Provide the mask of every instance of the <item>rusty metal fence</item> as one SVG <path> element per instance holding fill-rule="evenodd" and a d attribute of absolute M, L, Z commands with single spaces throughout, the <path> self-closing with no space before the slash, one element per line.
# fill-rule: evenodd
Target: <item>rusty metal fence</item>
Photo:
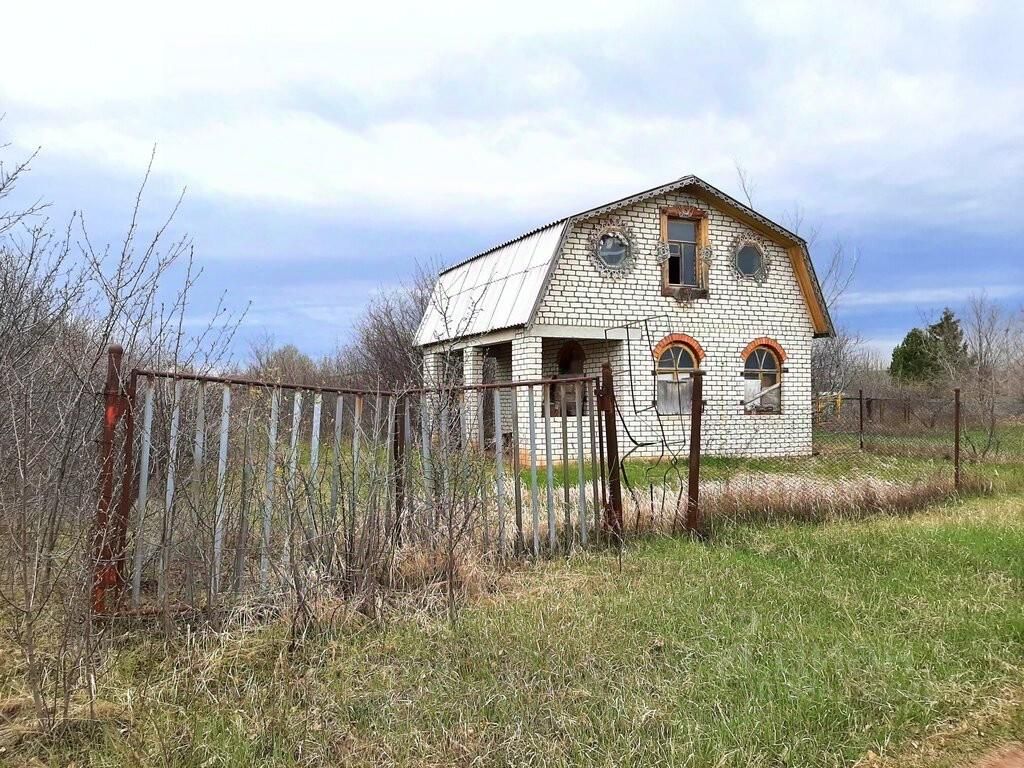
<path fill-rule="evenodd" d="M 227 376 L 136 369 L 122 373 L 119 348 L 110 350 L 95 548 L 94 611 L 101 613 L 130 606 L 135 611 L 207 610 L 241 597 L 322 588 L 345 591 L 390 579 L 397 563 L 411 551 L 459 551 L 490 558 L 539 557 L 566 551 L 622 530 L 611 375 L 456 386 L 402 392 L 302 385 Z"/>
<path fill-rule="evenodd" d="M 779 456 L 770 430 L 752 440 L 749 453 L 737 456 L 727 428 L 706 413 L 701 371 L 692 372 L 688 439 L 665 445 L 657 458 L 633 454 L 642 446 L 628 431 L 609 364 L 596 376 L 395 391 L 324 387 L 170 371 L 120 370 L 120 351 L 114 349 L 109 362 L 96 530 L 94 608 L 98 613 L 129 604 L 135 610 L 210 609 L 246 598 L 322 588 L 342 593 L 388 583 L 411 553 L 457 553 L 493 559 L 535 558 L 650 531 L 704 535 L 715 522 L 738 519 L 826 519 L 879 510 L 911 509 L 984 481 L 987 473 L 1012 478 L 1013 461 L 1024 458 L 1024 420 L 989 418 L 957 390 L 928 396 L 859 393 L 817 397 L 804 414 L 812 436 L 808 450 Z"/>

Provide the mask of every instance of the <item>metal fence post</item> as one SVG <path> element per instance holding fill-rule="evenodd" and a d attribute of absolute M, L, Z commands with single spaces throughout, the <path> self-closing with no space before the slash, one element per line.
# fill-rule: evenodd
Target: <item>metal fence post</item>
<path fill-rule="evenodd" d="M 691 373 L 692 378 L 690 420 L 690 432 L 688 478 L 686 530 L 691 534 L 698 533 L 701 528 L 699 504 L 699 483 L 701 448 L 701 426 L 703 410 L 703 371 L 696 370 Z"/>
<path fill-rule="evenodd" d="M 864 397 L 863 388 L 858 391 L 859 415 L 859 448 L 862 452 L 864 449 Z"/>
<path fill-rule="evenodd" d="M 610 502 L 606 510 L 605 525 L 611 532 L 617 542 L 621 542 L 623 527 L 623 514 L 619 457 L 615 408 L 615 397 L 612 370 L 610 364 L 606 363 L 602 365 L 601 408 L 605 415 L 606 445 L 607 453 Z"/>
<path fill-rule="evenodd" d="M 405 495 L 405 460 L 406 438 L 406 414 L 408 406 L 408 397 L 399 395 L 396 399 L 396 408 L 393 441 L 394 471 L 394 515 L 392 533 L 393 540 L 396 545 L 401 542 L 401 535 L 402 519 Z"/>
<path fill-rule="evenodd" d="M 102 431 L 99 482 L 99 496 L 96 515 L 93 545 L 93 567 L 92 608 L 95 613 L 104 613 L 106 606 L 105 601 L 107 589 L 116 586 L 120 580 L 116 562 L 112 537 L 109 527 L 111 506 L 113 494 L 114 442 L 116 426 L 124 407 L 120 384 L 123 348 L 115 344 L 108 347 L 106 377 L 104 393 L 104 415 Z"/>
<path fill-rule="evenodd" d="M 961 487 L 961 388 L 954 388 L 954 485 L 956 490 L 959 491 Z"/>
<path fill-rule="evenodd" d="M 520 444 L 518 402 L 519 387 L 510 387 L 511 401 L 512 442 L 511 448 L 512 470 L 513 476 L 514 506 L 516 530 L 515 553 L 519 555 L 525 552 L 525 542 L 520 469 Z M 529 417 L 532 419 L 532 412 Z"/>
<path fill-rule="evenodd" d="M 117 562 L 118 580 L 121 586 L 125 585 L 127 580 L 127 532 L 130 524 L 132 503 L 136 495 L 136 482 L 134 466 L 134 434 L 135 428 L 134 419 L 137 378 L 136 371 L 129 373 L 129 384 L 126 392 L 122 391 L 123 418 L 125 423 L 123 454 L 123 473 L 117 517 L 115 522 L 114 553 Z"/>

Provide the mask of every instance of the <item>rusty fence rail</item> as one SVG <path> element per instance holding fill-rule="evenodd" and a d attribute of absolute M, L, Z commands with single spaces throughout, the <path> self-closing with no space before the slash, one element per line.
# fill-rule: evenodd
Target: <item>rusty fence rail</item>
<path fill-rule="evenodd" d="M 94 609 L 101 614 L 129 603 L 135 610 L 210 609 L 230 600 L 318 586 L 351 590 L 367 579 L 387 580 L 409 552 L 455 549 L 487 558 L 538 557 L 586 545 L 602 535 L 622 531 L 610 372 L 605 383 L 597 376 L 442 387 L 404 392 L 308 386 L 238 377 L 137 369 L 122 373 L 120 350 L 110 350 L 95 545 Z"/>

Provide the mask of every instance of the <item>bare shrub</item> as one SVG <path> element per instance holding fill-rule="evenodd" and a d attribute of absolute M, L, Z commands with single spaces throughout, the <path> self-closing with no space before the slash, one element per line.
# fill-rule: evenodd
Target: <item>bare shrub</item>
<path fill-rule="evenodd" d="M 106 635 L 89 608 L 89 595 L 97 551 L 113 543 L 95 537 L 92 525 L 96 513 L 99 418 L 108 345 L 122 343 L 128 359 L 141 364 L 210 367 L 223 358 L 230 342 L 230 328 L 223 330 L 224 310 L 216 310 L 212 325 L 191 336 L 183 330 L 189 292 L 196 278 L 189 238 L 171 239 L 168 233 L 177 205 L 157 230 L 143 237 L 138 224 L 145 179 L 138 193 L 123 240 L 117 247 L 94 247 L 84 217 L 77 213 L 61 231 L 54 228 L 41 205 L 15 206 L 11 196 L 29 164 L 21 162 L 10 172 L 0 171 L 0 203 L 10 208 L 0 214 L 0 573 L 0 603 L 5 625 L 24 660 L 24 676 L 38 722 L 46 729 L 72 716 L 79 692 L 91 703 L 101 663 L 98 651 Z M 176 288 L 167 284 L 174 264 L 185 271 Z"/>
<path fill-rule="evenodd" d="M 983 294 L 969 297 L 964 324 L 970 367 L 960 378 L 964 403 L 965 443 L 973 458 L 980 461 L 1003 450 L 1016 458 L 1024 458 L 1024 445 L 1003 445 L 1003 427 L 1024 423 L 1024 397 L 1021 393 L 1021 374 L 1024 370 L 1024 326 L 1021 315 L 1009 312 Z"/>

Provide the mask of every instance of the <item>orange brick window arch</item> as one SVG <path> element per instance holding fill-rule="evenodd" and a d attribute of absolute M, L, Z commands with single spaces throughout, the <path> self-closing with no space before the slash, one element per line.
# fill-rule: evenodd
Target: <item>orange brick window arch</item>
<path fill-rule="evenodd" d="M 760 347 L 766 347 L 772 350 L 778 358 L 780 364 L 786 360 L 788 356 L 783 347 L 776 340 L 769 337 L 760 337 L 751 341 L 744 349 L 741 354 L 741 359 L 745 361 L 750 354 L 756 349 Z"/>
<path fill-rule="evenodd" d="M 706 355 L 699 342 L 690 335 L 682 333 L 673 333 L 664 337 L 655 347 L 653 351 L 653 357 L 655 361 L 659 360 L 661 356 L 668 347 L 678 344 L 681 344 L 688 347 L 693 354 L 698 367 Z"/>

